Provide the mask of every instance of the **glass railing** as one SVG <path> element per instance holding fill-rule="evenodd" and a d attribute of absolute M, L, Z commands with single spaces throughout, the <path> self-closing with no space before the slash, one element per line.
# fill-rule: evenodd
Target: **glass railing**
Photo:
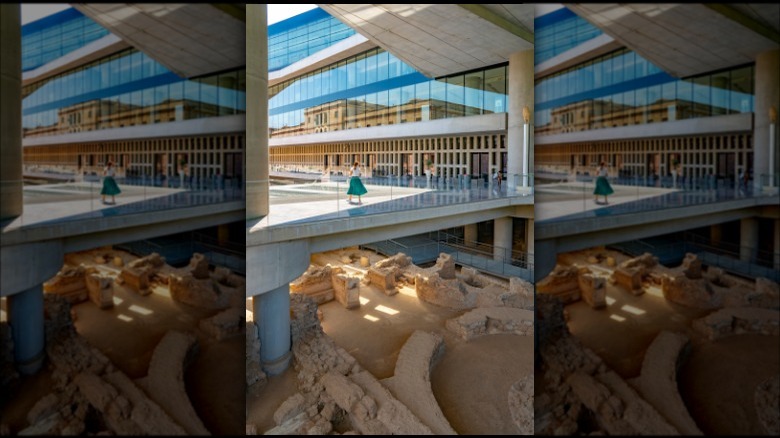
<path fill-rule="evenodd" d="M 349 217 L 370 215 L 498 199 L 523 198 L 533 204 L 533 175 L 509 175 L 518 186 L 513 186 L 505 180 L 499 182 L 486 176 L 478 177 L 464 176 L 444 177 L 430 176 L 363 176 L 360 180 L 368 192 L 360 196 L 349 195 L 350 177 L 344 175 L 273 171 L 269 191 L 270 211 L 259 226 L 264 227 L 296 224 Z M 528 182 L 526 188 L 521 185 L 524 180 Z"/>
<path fill-rule="evenodd" d="M 752 179 L 745 181 L 737 177 L 717 178 L 713 176 L 703 177 L 676 177 L 672 176 L 658 177 L 632 176 L 607 177 L 614 192 L 606 197 L 594 194 L 597 177 L 578 175 L 556 175 L 548 173 L 537 179 L 535 187 L 535 216 L 538 223 L 549 221 L 576 220 L 586 217 L 607 216 L 697 205 L 724 202 L 752 198 L 766 198 L 777 197 L 778 192 L 762 182 L 760 187 L 756 188 Z M 769 181 L 765 175 L 758 175 L 759 181 Z"/>
<path fill-rule="evenodd" d="M 142 176 L 118 176 L 114 178 L 121 192 L 115 196 L 101 195 L 104 178 L 97 175 L 82 175 L 60 172 L 25 172 L 25 182 L 22 189 L 23 197 L 23 215 L 7 221 L 3 225 L 27 227 L 94 218 L 135 214 L 229 202 L 244 201 L 244 183 L 237 179 L 184 177 L 170 178 Z"/>

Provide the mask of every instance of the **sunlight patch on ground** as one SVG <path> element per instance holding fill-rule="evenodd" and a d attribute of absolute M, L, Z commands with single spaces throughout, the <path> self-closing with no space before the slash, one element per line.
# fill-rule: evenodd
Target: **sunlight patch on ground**
<path fill-rule="evenodd" d="M 663 292 L 661 288 L 656 286 L 646 286 L 644 290 L 647 294 L 661 298 L 664 298 Z"/>
<path fill-rule="evenodd" d="M 361 296 L 359 299 L 361 305 L 365 305 L 370 302 L 370 300 L 366 298 Z"/>
<path fill-rule="evenodd" d="M 366 314 L 368 315 L 364 315 L 363 319 L 364 318 L 372 322 L 375 322 L 379 320 L 380 319 L 374 316 L 370 315 Z"/>
<path fill-rule="evenodd" d="M 624 311 L 635 315 L 642 315 L 646 313 L 645 311 L 639 308 L 629 305 L 623 305 L 620 309 Z"/>
<path fill-rule="evenodd" d="M 136 305 L 132 305 L 127 309 L 129 310 L 136 313 L 146 316 L 152 314 L 153 312 L 152 310 Z"/>
<path fill-rule="evenodd" d="M 379 305 L 375 307 L 375 310 L 385 313 L 389 315 L 394 315 L 399 313 L 399 311 L 385 306 L 383 305 Z"/>
<path fill-rule="evenodd" d="M 615 314 L 611 314 L 613 315 L 610 315 L 610 319 L 614 320 L 618 322 L 623 322 L 627 319 L 626 318 Z"/>
<path fill-rule="evenodd" d="M 399 288 L 398 286 L 398 291 L 400 294 L 416 298 L 417 296 L 415 289 L 415 288 L 408 286 L 400 286 Z"/>
<path fill-rule="evenodd" d="M 133 318 L 123 314 L 121 314 L 117 316 L 117 318 L 125 322 L 129 322 L 133 321 Z"/>

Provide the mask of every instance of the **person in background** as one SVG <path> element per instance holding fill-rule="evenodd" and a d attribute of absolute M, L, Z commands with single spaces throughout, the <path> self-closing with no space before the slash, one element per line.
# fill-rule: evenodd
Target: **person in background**
<path fill-rule="evenodd" d="M 603 194 L 604 198 L 604 203 L 608 204 L 607 196 L 614 193 L 614 191 L 609 183 L 607 179 L 608 175 L 608 172 L 604 161 L 602 161 L 599 166 L 595 189 L 594 188 L 595 202 L 599 203 L 598 196 Z"/>
<path fill-rule="evenodd" d="M 358 204 L 362 204 L 361 196 L 367 193 L 367 190 L 360 180 L 361 170 L 358 162 L 356 160 L 350 170 L 349 169 L 350 183 L 347 193 L 349 196 L 348 202 L 352 203 L 352 196 L 357 195 L 359 199 Z"/>
<path fill-rule="evenodd" d="M 114 178 L 116 174 L 116 172 L 112 161 L 108 161 L 108 162 L 103 172 L 104 179 L 103 180 L 103 186 L 100 192 L 102 196 L 102 203 L 106 204 L 106 195 L 110 195 L 112 198 L 111 204 L 115 204 L 115 195 L 120 194 L 121 192 Z"/>

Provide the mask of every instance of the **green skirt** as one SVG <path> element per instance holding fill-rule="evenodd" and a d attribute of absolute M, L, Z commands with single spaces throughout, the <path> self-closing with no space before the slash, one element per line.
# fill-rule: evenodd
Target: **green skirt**
<path fill-rule="evenodd" d="M 367 193 L 367 190 L 360 180 L 360 177 L 350 177 L 350 183 L 349 188 L 347 192 L 348 195 L 352 195 L 361 196 Z"/>
<path fill-rule="evenodd" d="M 107 195 L 112 196 L 120 194 L 121 192 L 114 178 L 110 176 L 106 176 L 103 181 L 103 185 L 102 189 L 100 193 L 102 195 Z"/>
<path fill-rule="evenodd" d="M 606 196 L 615 193 L 608 181 L 606 177 L 599 176 L 596 181 L 596 185 L 594 191 L 594 195 L 602 195 Z"/>

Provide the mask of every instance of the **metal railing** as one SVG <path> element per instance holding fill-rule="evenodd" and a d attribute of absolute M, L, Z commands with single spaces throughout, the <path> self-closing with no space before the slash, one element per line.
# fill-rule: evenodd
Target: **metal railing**
<path fill-rule="evenodd" d="M 514 276 L 533 282 L 533 255 L 519 251 L 512 251 L 511 256 L 507 249 L 501 247 L 497 253 L 494 246 L 480 243 L 479 246 L 471 246 L 460 237 L 439 231 L 428 233 L 428 239 L 436 239 L 429 242 L 409 245 L 393 239 L 362 245 L 362 247 L 390 256 L 402 252 L 412 258 L 413 262 L 417 264 L 435 261 L 441 253 L 446 253 L 452 256 L 456 263 L 474 268 L 481 271 L 507 277 Z"/>

